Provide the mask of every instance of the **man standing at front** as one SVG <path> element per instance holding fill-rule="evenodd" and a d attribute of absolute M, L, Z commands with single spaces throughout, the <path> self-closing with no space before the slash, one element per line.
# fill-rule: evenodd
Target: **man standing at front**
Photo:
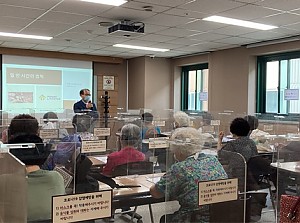
<path fill-rule="evenodd" d="M 81 90 L 80 91 L 80 96 L 82 100 L 79 101 L 74 104 L 73 107 L 74 113 L 77 113 L 89 111 L 97 111 L 96 105 L 91 100 L 91 94 L 89 89 L 83 89 Z"/>

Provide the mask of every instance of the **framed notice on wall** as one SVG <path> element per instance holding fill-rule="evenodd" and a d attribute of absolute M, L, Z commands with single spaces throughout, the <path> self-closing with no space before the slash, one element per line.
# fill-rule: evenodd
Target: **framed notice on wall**
<path fill-rule="evenodd" d="M 103 90 L 114 90 L 114 76 L 103 76 Z"/>

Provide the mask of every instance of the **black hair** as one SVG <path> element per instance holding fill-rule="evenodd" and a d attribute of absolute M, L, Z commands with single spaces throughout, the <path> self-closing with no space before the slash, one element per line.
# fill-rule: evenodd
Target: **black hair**
<path fill-rule="evenodd" d="M 16 116 L 12 119 L 8 130 L 9 132 L 9 138 L 12 137 L 14 137 L 18 135 L 30 134 L 34 134 L 37 135 L 38 133 L 39 126 L 38 122 L 36 118 L 31 116 L 28 114 L 21 114 L 17 116 Z"/>
<path fill-rule="evenodd" d="M 41 166 L 47 159 L 50 153 L 50 147 L 46 147 L 44 144 L 42 139 L 38 136 L 34 134 L 25 134 L 23 135 L 19 135 L 10 139 L 8 143 L 11 144 L 33 143 L 35 144 L 35 148 L 24 148 L 10 149 L 10 152 L 20 160 L 26 165 L 37 165 Z"/>
<path fill-rule="evenodd" d="M 56 113 L 52 112 L 48 112 L 44 114 L 43 117 L 45 123 L 49 122 L 48 121 L 48 119 L 58 119 L 58 117 Z"/>
<path fill-rule="evenodd" d="M 84 93 L 84 91 L 91 91 L 88 89 L 81 89 L 79 93 L 81 95 L 85 94 Z"/>
<path fill-rule="evenodd" d="M 231 123 L 230 128 L 230 132 L 238 136 L 248 136 L 250 129 L 249 123 L 244 119 L 242 118 L 235 118 Z"/>
<path fill-rule="evenodd" d="M 76 131 L 79 132 L 85 132 L 89 131 L 91 126 L 92 120 L 91 116 L 89 115 L 83 115 L 85 114 L 81 115 L 78 114 L 74 116 L 72 122 L 73 126 L 76 127 Z"/>
<path fill-rule="evenodd" d="M 143 113 L 142 116 L 142 120 L 146 121 L 147 122 L 152 122 L 153 120 L 153 115 L 151 113 L 145 112 L 147 113 Z"/>
<path fill-rule="evenodd" d="M 250 130 L 253 131 L 253 130 L 258 128 L 258 119 L 254 116 L 248 115 L 243 118 L 248 122 L 248 123 L 250 127 Z"/>

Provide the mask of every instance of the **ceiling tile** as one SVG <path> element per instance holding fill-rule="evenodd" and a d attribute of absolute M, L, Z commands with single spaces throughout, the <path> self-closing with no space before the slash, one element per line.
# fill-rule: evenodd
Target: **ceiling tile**
<path fill-rule="evenodd" d="M 101 35 L 103 36 L 99 36 L 93 39 L 96 41 L 106 43 L 116 44 L 118 43 L 122 43 L 129 40 L 128 38 L 124 37 L 115 37 L 108 35 Z"/>
<path fill-rule="evenodd" d="M 77 41 L 75 40 L 70 40 L 72 41 L 62 39 L 58 39 L 54 38 L 49 41 L 49 45 L 59 46 L 70 47 L 80 43 L 77 39 Z"/>
<path fill-rule="evenodd" d="M 5 16 L 1 16 L 0 19 L 0 30 L 1 28 L 1 27 L 5 26 L 9 26 L 20 27 L 20 29 L 27 25 L 34 20 L 32 19 L 21 18 L 15 17 Z"/>
<path fill-rule="evenodd" d="M 300 21 L 300 15 L 293 14 L 287 13 L 280 13 L 282 14 L 277 14 L 275 15 L 262 18 L 254 20 L 254 22 L 257 22 L 266 24 L 270 25 L 281 26 L 288 25 L 293 23 L 298 22 Z"/>
<path fill-rule="evenodd" d="M 200 19 L 207 17 L 208 15 L 207 13 L 203 13 L 190 10 L 177 8 L 173 8 L 169 10 L 164 12 L 164 14 L 179 16 L 184 17 Z"/>
<path fill-rule="evenodd" d="M 167 42 L 171 43 L 185 45 L 190 45 L 195 44 L 201 42 L 201 41 L 193 39 L 190 39 L 186 37 L 182 37 L 175 39 Z"/>
<path fill-rule="evenodd" d="M 173 26 L 177 26 L 185 24 L 194 20 L 194 19 L 189 18 L 185 17 L 175 16 L 163 14 L 158 14 L 150 18 L 144 20 L 145 23 L 148 23 L 156 25 L 168 26 L 172 27 Z"/>
<path fill-rule="evenodd" d="M 157 13 L 152 12 L 148 12 L 139 10 L 132 9 L 119 7 L 115 7 L 103 13 L 101 13 L 101 17 L 108 18 L 116 19 L 120 21 L 126 19 L 126 20 L 130 20 L 135 22 L 139 22 L 147 18 L 155 15 Z"/>
<path fill-rule="evenodd" d="M 184 45 L 180 44 L 172 44 L 168 42 L 164 42 L 166 43 L 156 43 L 153 45 L 151 45 L 151 47 L 160 48 L 173 50 L 174 49 L 180 48 Z"/>
<path fill-rule="evenodd" d="M 163 12 L 171 8 L 170 6 L 150 5 L 152 4 L 147 3 L 132 1 L 130 1 L 120 7 L 123 8 L 127 8 L 131 9 L 142 10 L 142 11 L 144 10 L 143 7 L 146 6 L 151 6 L 152 8 L 152 12 L 159 13 Z"/>
<path fill-rule="evenodd" d="M 5 32 L 16 33 L 22 28 L 18 27 L 8 26 L 0 24 L 0 32 Z"/>
<path fill-rule="evenodd" d="M 215 29 L 211 32 L 214 33 L 228 35 L 240 35 L 249 33 L 253 32 L 257 31 L 256 30 L 248 28 L 235 26 L 227 26 L 219 29 Z"/>
<path fill-rule="evenodd" d="M 27 28 L 23 30 L 22 31 L 23 34 L 42 35 L 45 36 L 51 36 L 53 37 L 64 31 L 65 29 L 60 28 L 56 28 L 50 27 L 52 28 Z"/>
<path fill-rule="evenodd" d="M 191 1 L 191 2 L 181 6 L 179 8 L 187 9 L 189 10 L 196 11 L 209 14 L 214 14 L 218 13 L 232 9 L 245 5 L 245 3 L 236 2 L 228 0 L 203 0 L 199 1 Z"/>
<path fill-rule="evenodd" d="M 76 53 L 84 53 L 82 54 L 88 53 L 93 51 L 95 50 L 84 48 L 79 48 L 69 47 L 67 48 L 66 48 L 62 50 L 61 51 L 61 52 Z"/>
<path fill-rule="evenodd" d="M 246 20 L 251 20 L 255 19 L 272 15 L 280 13 L 280 11 L 272 9 L 265 8 L 255 5 L 247 5 L 245 6 L 227 11 L 226 12 L 218 13 L 218 15 L 232 18 Z"/>
<path fill-rule="evenodd" d="M 98 35 L 91 34 L 87 32 L 75 32 L 69 31 L 71 32 L 66 32 L 60 35 L 56 36 L 56 38 L 63 39 L 69 39 L 80 40 L 84 40 L 93 39 L 97 37 Z"/>
<path fill-rule="evenodd" d="M 300 30 L 300 22 L 296 23 L 294 23 L 289 25 L 283 26 L 290 29 L 299 30 Z"/>
<path fill-rule="evenodd" d="M 150 46 L 154 44 L 156 44 L 156 42 L 152 41 L 145 41 L 137 39 L 133 39 L 135 40 L 131 40 L 123 42 L 122 44 L 132 45 L 139 46 Z"/>
<path fill-rule="evenodd" d="M 174 37 L 184 37 L 199 33 L 200 32 L 188 30 L 184 29 L 176 28 L 171 28 L 161 31 L 158 33 L 156 34 L 160 34 Z"/>
<path fill-rule="evenodd" d="M 283 34 L 270 31 L 258 31 L 256 32 L 250 33 L 248 34 L 240 35 L 240 37 L 248 38 L 257 40 L 261 40 L 261 41 L 265 40 L 269 40 L 279 38 L 285 37 L 286 35 L 287 34 Z"/>
<path fill-rule="evenodd" d="M 207 33 L 202 33 L 190 36 L 188 37 L 191 39 L 193 39 L 201 41 L 212 41 L 220 39 L 228 38 L 229 36 L 227 35 L 217 34 L 209 32 Z"/>
<path fill-rule="evenodd" d="M 232 0 L 232 1 L 244 3 L 253 3 L 261 1 L 265 1 L 263 0 Z"/>
<path fill-rule="evenodd" d="M 7 41 L 7 42 L 2 43 L 1 46 L 2 47 L 17 48 L 29 49 L 37 45 L 38 44 L 32 43 L 12 42 Z"/>
<path fill-rule="evenodd" d="M 177 37 L 168 36 L 153 34 L 149 34 L 138 38 L 136 39 L 149 41 L 160 42 L 164 42 L 176 39 Z"/>
<path fill-rule="evenodd" d="M 173 0 L 169 1 L 165 0 L 133 0 L 136 2 L 142 2 L 147 4 L 148 5 L 157 5 L 168 6 L 175 7 L 186 3 L 192 0 Z M 126 7 L 126 4 L 125 5 Z"/>
<path fill-rule="evenodd" d="M 53 51 L 60 51 L 66 48 L 67 47 L 60 46 L 48 45 L 44 45 L 38 44 L 40 45 L 37 45 L 31 48 L 31 49 L 38 50 Z"/>
<path fill-rule="evenodd" d="M 200 32 L 205 32 L 216 29 L 224 27 L 226 27 L 229 25 L 218 23 L 212 22 L 201 20 L 195 20 L 195 21 L 182 25 L 178 26 L 179 28 L 183 28 L 191 30 L 194 30 Z"/>
<path fill-rule="evenodd" d="M 129 51 L 129 49 L 117 47 L 109 46 L 102 49 L 102 50 L 106 51 L 119 52 L 125 52 Z"/>
<path fill-rule="evenodd" d="M 110 56 L 116 53 L 117 52 L 110 51 L 100 50 L 96 50 L 89 53 L 91 55 L 106 56 Z"/>
<path fill-rule="evenodd" d="M 218 43 L 228 44 L 243 45 L 251 43 L 258 41 L 257 40 L 245 38 L 239 37 L 231 37 L 227 38 L 221 39 L 214 41 Z"/>
<path fill-rule="evenodd" d="M 40 28 L 42 29 L 46 27 L 50 29 L 55 28 L 65 30 L 69 29 L 74 26 L 71 24 L 62 23 L 56 22 L 44 21 L 38 20 L 36 21 L 29 26 L 28 28 Z"/>
<path fill-rule="evenodd" d="M 146 35 L 148 33 L 155 33 L 166 29 L 170 27 L 164 26 L 156 25 L 145 23 L 145 31 Z"/>
<path fill-rule="evenodd" d="M 261 1 L 254 3 L 263 6 L 272 8 L 282 10 L 292 10 L 300 7 L 300 0 L 291 0 L 293 1 L 287 0 L 263 0 L 265 1 Z"/>
<path fill-rule="evenodd" d="M 25 7 L 34 8 L 45 9 L 49 9 L 54 6 L 60 2 L 62 1 L 60 0 L 50 0 L 52 1 L 44 0 L 28 0 L 24 1 L 16 0 L 1 0 L 1 4 L 5 4 L 9 5 Z M 2 7 L 1 5 L 0 7 Z"/>
<path fill-rule="evenodd" d="M 39 19 L 40 21 L 44 21 L 57 22 L 59 23 L 63 21 L 63 23 L 76 24 L 81 23 L 87 20 L 92 18 L 93 17 L 82 15 L 70 13 L 58 12 L 50 12 L 46 14 Z"/>
<path fill-rule="evenodd" d="M 76 47 L 81 48 L 86 48 L 96 50 L 102 49 L 106 47 L 111 46 L 111 44 L 107 43 L 103 43 L 97 42 L 90 40 L 92 41 L 87 41 L 77 44 L 75 44 Z"/>
<path fill-rule="evenodd" d="M 0 15 L 3 16 L 17 17 L 20 18 L 34 19 L 41 15 L 45 12 L 45 10 L 39 9 L 26 8 L 22 7 L 12 6 L 4 5 L 0 5 Z"/>

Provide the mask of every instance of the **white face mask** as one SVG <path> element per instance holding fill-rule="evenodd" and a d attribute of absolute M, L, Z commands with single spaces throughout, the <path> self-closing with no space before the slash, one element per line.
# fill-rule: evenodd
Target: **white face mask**
<path fill-rule="evenodd" d="M 179 161 L 177 158 L 175 152 L 173 156 L 176 162 L 180 162 Z"/>

